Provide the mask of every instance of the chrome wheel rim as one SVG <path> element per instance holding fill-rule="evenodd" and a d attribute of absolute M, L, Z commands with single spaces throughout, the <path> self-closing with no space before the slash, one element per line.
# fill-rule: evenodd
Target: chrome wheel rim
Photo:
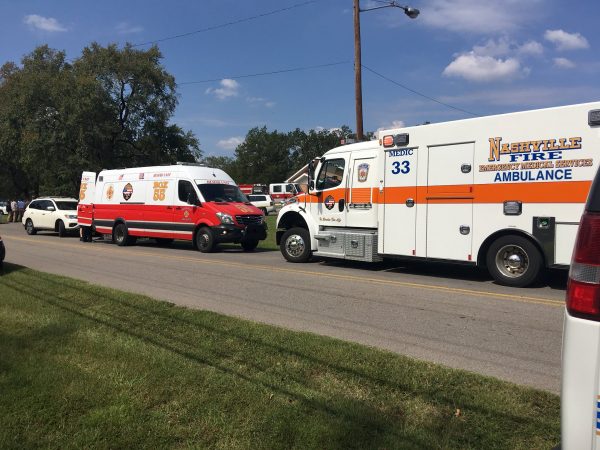
<path fill-rule="evenodd" d="M 512 245 L 506 245 L 499 249 L 495 257 L 496 266 L 500 273 L 505 276 L 511 278 L 517 278 L 523 276 L 528 270 L 530 263 L 527 252 L 521 246 L 510 244 Z"/>
<path fill-rule="evenodd" d="M 31 220 L 28 220 L 27 223 L 27 231 L 30 232 L 33 230 L 33 225 Z"/>
<path fill-rule="evenodd" d="M 125 234 L 121 227 L 118 227 L 115 231 L 115 240 L 118 242 L 122 242 L 124 238 L 124 234 Z"/>
<path fill-rule="evenodd" d="M 199 242 L 200 248 L 204 249 L 208 248 L 209 244 L 209 236 L 206 234 L 201 234 L 199 237 Z"/>
<path fill-rule="evenodd" d="M 298 257 L 302 255 L 305 249 L 305 243 L 301 235 L 294 234 L 289 236 L 286 241 L 285 247 L 288 254 L 293 257 Z"/>

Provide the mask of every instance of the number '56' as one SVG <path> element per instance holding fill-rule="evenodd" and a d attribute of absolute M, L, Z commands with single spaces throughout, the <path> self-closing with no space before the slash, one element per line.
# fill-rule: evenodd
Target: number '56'
<path fill-rule="evenodd" d="M 393 174 L 400 174 L 398 173 L 406 174 L 410 172 L 410 161 L 394 161 L 392 164 L 393 168 L 391 172 Z"/>

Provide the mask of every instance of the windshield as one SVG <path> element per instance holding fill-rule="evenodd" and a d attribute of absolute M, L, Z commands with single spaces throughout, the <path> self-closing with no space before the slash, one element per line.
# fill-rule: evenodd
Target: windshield
<path fill-rule="evenodd" d="M 197 184 L 198 187 L 205 201 L 210 202 L 240 202 L 245 203 L 249 201 L 244 194 L 240 191 L 239 186 L 226 184 Z"/>
<path fill-rule="evenodd" d="M 68 210 L 70 211 L 77 210 L 77 202 L 71 201 L 55 201 L 56 205 L 59 210 Z"/>

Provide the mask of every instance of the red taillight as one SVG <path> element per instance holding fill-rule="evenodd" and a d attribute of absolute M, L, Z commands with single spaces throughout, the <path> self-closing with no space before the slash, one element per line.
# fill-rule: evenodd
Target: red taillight
<path fill-rule="evenodd" d="M 590 213 L 588 212 L 583 215 L 579 228 L 577 240 L 573 257 L 573 262 L 596 265 L 600 265 L 600 213 Z"/>
<path fill-rule="evenodd" d="M 574 316 L 600 321 L 600 213 L 585 213 L 582 218 L 579 229 L 571 266 L 567 291 L 567 308 L 570 314 Z"/>

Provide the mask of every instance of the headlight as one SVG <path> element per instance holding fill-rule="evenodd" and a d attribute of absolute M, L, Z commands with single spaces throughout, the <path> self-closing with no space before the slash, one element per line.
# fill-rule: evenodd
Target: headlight
<path fill-rule="evenodd" d="M 229 224 L 233 225 L 234 223 L 234 221 L 231 215 L 225 213 L 217 212 L 216 214 L 217 216 L 220 220 L 222 224 Z"/>
<path fill-rule="evenodd" d="M 65 215 L 66 218 L 71 219 L 77 219 L 77 215 L 67 215 L 69 214 Z"/>

